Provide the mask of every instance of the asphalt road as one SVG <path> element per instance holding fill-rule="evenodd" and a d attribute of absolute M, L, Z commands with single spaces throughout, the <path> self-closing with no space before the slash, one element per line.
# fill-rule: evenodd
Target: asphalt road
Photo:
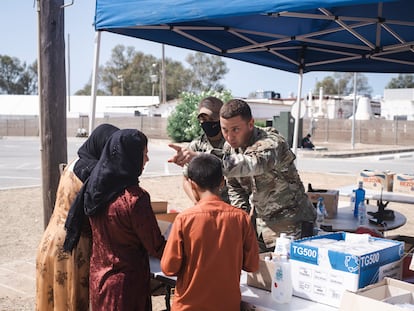
<path fill-rule="evenodd" d="M 41 161 L 40 140 L 36 137 L 7 137 L 0 140 L 0 189 L 5 189 L 21 187 L 41 186 Z M 148 147 L 150 160 L 147 164 L 143 173 L 142 177 L 177 175 L 182 173 L 181 168 L 174 164 L 168 163 L 167 160 L 176 153 L 170 148 L 165 141 L 150 141 Z M 85 138 L 68 138 L 68 160 L 74 159 L 79 148 L 85 140 Z"/>
<path fill-rule="evenodd" d="M 0 189 L 4 189 L 20 187 L 37 186 L 41 186 L 41 167 L 40 140 L 36 137 L 6 137 L 0 140 Z M 377 155 L 366 157 L 340 158 L 314 158 L 302 157 L 299 151 L 296 164 L 299 171 L 357 175 L 362 169 L 379 170 L 383 171 L 388 170 L 398 173 L 413 173 L 413 152 L 388 155 Z M 166 161 L 176 152 L 167 146 L 167 141 L 159 140 L 150 140 L 148 148 L 150 161 L 147 164 L 143 173 L 142 177 L 177 175 L 182 173 L 181 168 L 174 164 L 171 164 Z M 68 138 L 68 160 L 75 158 L 77 150 L 85 140 L 85 138 L 74 138 Z"/>
<path fill-rule="evenodd" d="M 396 173 L 413 174 L 413 164 L 414 152 L 406 152 L 404 153 L 398 153 L 386 155 L 375 155 L 359 157 L 341 158 L 310 158 L 298 157 L 297 162 L 297 167 L 299 171 L 328 173 L 332 174 L 357 175 L 362 170 L 366 169 L 370 170 L 389 171 Z"/>

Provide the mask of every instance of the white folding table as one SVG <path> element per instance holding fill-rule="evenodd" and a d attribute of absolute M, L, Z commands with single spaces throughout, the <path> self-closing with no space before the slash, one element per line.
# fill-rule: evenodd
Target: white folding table
<path fill-rule="evenodd" d="M 368 189 L 364 188 L 365 192 L 365 199 L 370 200 L 380 200 L 390 202 L 409 204 L 414 204 L 414 196 L 412 195 L 400 193 L 386 191 L 382 191 L 378 190 Z M 353 190 L 357 187 L 354 185 L 350 185 L 338 188 L 340 196 L 345 196 L 350 197 Z"/>
<path fill-rule="evenodd" d="M 291 302 L 287 304 L 277 304 L 272 298 L 270 292 L 256 288 L 247 285 L 247 276 L 246 272 L 242 271 L 240 283 L 240 286 L 242 298 L 242 311 L 254 311 L 291 310 L 318 311 L 332 311 L 337 310 L 337 308 L 293 296 Z M 176 281 L 176 277 L 170 277 L 163 274 L 160 268 L 160 262 L 157 258 L 150 257 L 150 264 L 151 274 L 154 279 L 164 283 L 167 287 L 167 295 L 169 292 L 168 290 L 174 287 Z M 166 299 L 166 309 L 170 311 L 169 300 L 169 295 Z M 211 283 L 213 285 L 213 279 Z"/>

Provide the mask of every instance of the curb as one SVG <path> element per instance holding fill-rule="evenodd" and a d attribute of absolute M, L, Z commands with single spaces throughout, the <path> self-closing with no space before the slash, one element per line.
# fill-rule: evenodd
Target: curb
<path fill-rule="evenodd" d="M 360 157 L 376 155 L 380 156 L 383 155 L 390 155 L 399 153 L 414 152 L 414 148 L 402 148 L 400 149 L 374 150 L 364 150 L 356 151 L 358 150 L 346 151 L 318 152 L 319 151 L 302 152 L 301 155 L 305 157 L 324 158 L 345 158 Z M 400 154 L 399 158 L 412 157 L 412 155 L 408 155 L 402 156 Z M 383 157 L 382 160 L 391 159 L 391 157 Z M 393 159 L 396 156 L 392 156 Z"/>

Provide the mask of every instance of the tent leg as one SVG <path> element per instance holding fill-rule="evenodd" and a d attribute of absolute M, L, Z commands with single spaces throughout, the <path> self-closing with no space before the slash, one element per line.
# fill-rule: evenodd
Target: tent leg
<path fill-rule="evenodd" d="M 300 69 L 299 76 L 298 86 L 297 97 L 297 108 L 298 106 L 296 113 L 294 127 L 294 134 L 292 144 L 293 152 L 296 156 L 297 152 L 297 148 L 299 131 L 299 127 L 301 112 L 301 96 L 303 77 L 303 69 Z"/>
<path fill-rule="evenodd" d="M 95 34 L 95 42 L 94 61 L 94 65 L 92 74 L 91 91 L 91 101 L 90 105 L 89 124 L 89 129 L 88 136 L 92 132 L 95 127 L 95 114 L 96 106 L 97 84 L 97 80 L 99 64 L 100 44 L 101 35 L 101 31 L 97 31 Z"/>
<path fill-rule="evenodd" d="M 357 92 L 356 88 L 357 78 L 357 74 L 358 73 L 354 72 L 354 86 L 353 84 L 354 92 L 353 104 L 352 113 L 352 130 L 351 145 L 352 149 L 355 149 L 355 120 L 356 106 Z"/>

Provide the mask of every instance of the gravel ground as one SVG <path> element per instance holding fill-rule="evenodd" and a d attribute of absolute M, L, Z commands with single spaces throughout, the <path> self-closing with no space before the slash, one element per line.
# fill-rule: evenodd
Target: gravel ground
<path fill-rule="evenodd" d="M 2 213 L 0 220 L 0 310 L 34 310 L 35 259 L 36 249 L 43 231 L 43 209 L 41 201 L 41 188 L 23 188 L 0 191 L 0 206 Z M 169 208 L 179 210 L 190 207 L 191 203 L 185 195 L 181 187 L 181 176 L 169 176 L 167 177 L 147 178 L 141 179 L 141 185 L 151 193 L 152 200 L 165 200 L 169 202 Z M 321 174 L 301 172 L 302 181 L 306 187 L 309 182 L 315 188 L 333 189 L 342 186 L 356 183 L 355 176 L 345 175 Z M 388 235 L 399 234 L 413 236 L 414 209 L 408 204 L 390 204 L 389 208 L 397 210 L 407 216 L 407 225 L 386 234 Z M 165 309 L 164 296 L 162 294 L 153 298 L 153 310 L 160 311 Z"/>

